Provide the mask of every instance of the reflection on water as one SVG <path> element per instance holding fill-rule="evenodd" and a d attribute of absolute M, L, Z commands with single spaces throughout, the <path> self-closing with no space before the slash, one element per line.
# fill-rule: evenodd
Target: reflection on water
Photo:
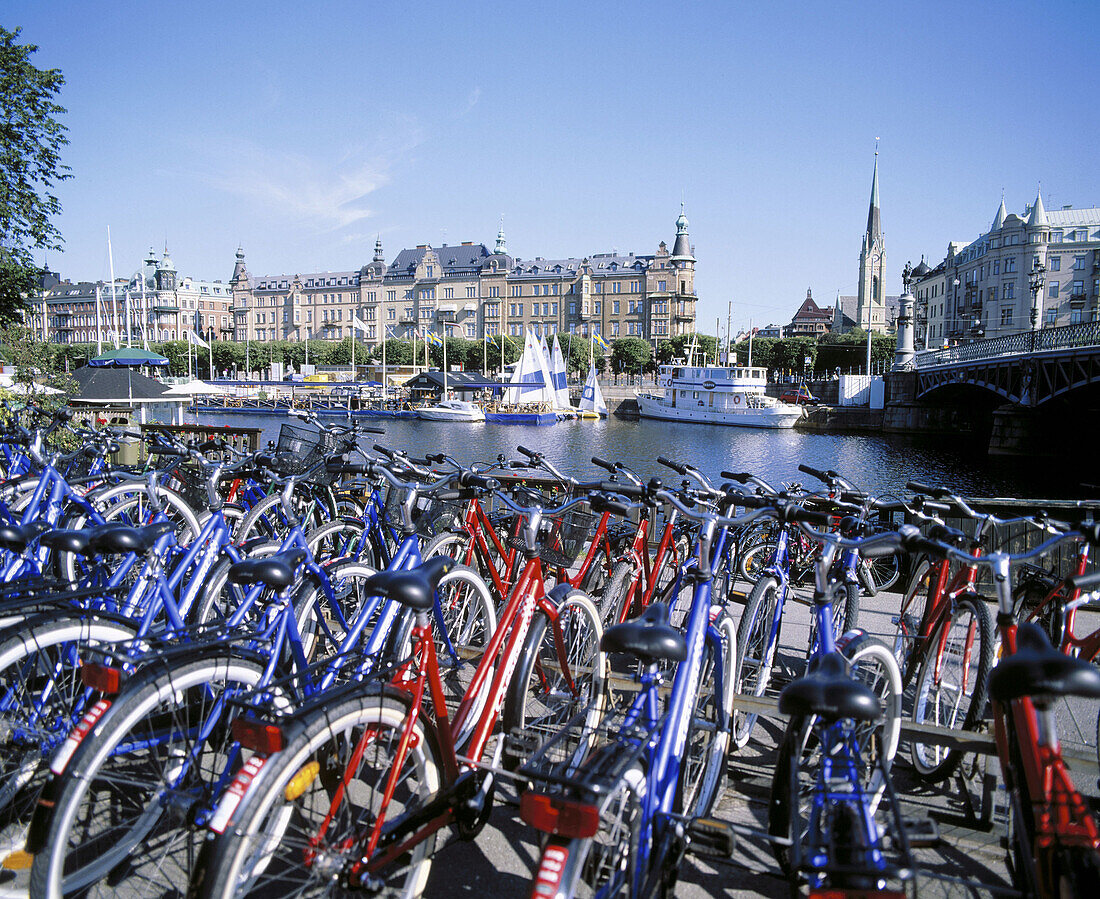
<path fill-rule="evenodd" d="M 778 431 L 642 420 L 631 421 L 612 418 L 601 422 L 575 421 L 544 427 L 428 422 L 413 420 L 370 421 L 385 428 L 386 435 L 362 440 L 365 448 L 376 442 L 418 455 L 441 451 L 463 461 L 495 459 L 500 452 L 515 458 L 517 444 L 543 452 L 554 462 L 571 469 L 584 479 L 597 479 L 603 471 L 589 464 L 592 455 L 623 462 L 647 477 L 678 478 L 674 473 L 655 462 L 658 455 L 689 462 L 716 479 L 722 470 L 752 472 L 774 483 L 796 480 L 806 484 L 813 480 L 797 471 L 798 463 L 837 471 L 868 491 L 876 494 L 903 488 L 907 479 L 952 487 L 962 493 L 979 496 L 1041 497 L 1082 496 L 1075 476 L 1053 461 L 988 459 L 983 450 L 955 440 L 859 434 L 818 434 L 792 430 Z M 263 428 L 265 440 L 276 438 L 283 418 L 240 414 L 188 416 L 187 421 Z"/>

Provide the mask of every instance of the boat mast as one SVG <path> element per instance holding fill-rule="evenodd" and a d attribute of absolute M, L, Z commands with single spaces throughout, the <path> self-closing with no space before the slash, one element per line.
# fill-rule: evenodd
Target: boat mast
<path fill-rule="evenodd" d="M 118 332 L 119 324 L 118 310 L 112 249 L 111 245 L 110 230 L 109 225 L 107 228 L 107 236 L 109 263 L 109 270 L 111 282 L 112 310 L 112 314 L 114 321 L 115 343 L 115 348 L 118 349 L 120 345 Z"/>

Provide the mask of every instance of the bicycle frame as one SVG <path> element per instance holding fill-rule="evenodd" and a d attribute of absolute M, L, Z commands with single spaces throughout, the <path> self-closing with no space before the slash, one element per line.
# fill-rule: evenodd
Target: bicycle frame
<path fill-rule="evenodd" d="M 913 645 L 903 676 L 908 677 L 919 668 L 928 652 L 935 651 L 942 658 L 942 645 L 932 646 L 930 638 L 940 626 L 941 622 L 952 614 L 957 598 L 963 595 L 976 595 L 975 585 L 977 573 L 974 567 L 964 566 L 951 575 L 949 560 L 944 559 L 935 563 L 935 576 L 920 624 L 915 635 L 909 638 Z M 964 667 L 968 669 L 973 637 L 972 631 L 969 635 Z M 971 554 L 976 557 L 980 554 L 980 548 L 974 548 Z M 938 682 L 940 673 L 938 660 L 935 675 Z M 906 611 L 904 607 L 900 612 L 903 617 Z M 914 600 L 918 594 L 914 592 Z"/>
<path fill-rule="evenodd" d="M 1057 648 L 1067 655 L 1075 655 L 1081 658 L 1092 660 L 1100 653 L 1100 628 L 1080 637 L 1073 631 L 1076 619 L 1077 603 L 1081 593 L 1080 589 L 1072 589 L 1066 594 L 1064 580 L 1058 580 L 1037 607 L 1029 612 L 1026 620 L 1030 621 L 1038 619 L 1051 609 L 1051 605 L 1061 605 L 1064 616 L 1061 640 Z M 1082 541 L 1076 558 L 1072 575 L 1084 575 L 1089 559 L 1089 543 Z"/>
<path fill-rule="evenodd" d="M 668 564 L 678 568 L 680 564 L 673 539 L 676 514 L 675 509 L 667 518 L 657 550 L 651 561 L 648 550 L 649 515 L 641 515 L 629 552 L 635 566 L 635 574 L 627 593 L 627 600 L 623 605 L 618 619 L 620 623 L 640 613 L 653 601 L 660 574 L 665 568 L 667 558 Z"/>

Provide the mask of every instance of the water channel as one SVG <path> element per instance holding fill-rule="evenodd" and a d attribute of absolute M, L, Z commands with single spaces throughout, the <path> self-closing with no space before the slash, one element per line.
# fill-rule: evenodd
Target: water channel
<path fill-rule="evenodd" d="M 621 420 L 613 417 L 600 422 L 572 421 L 541 427 L 506 426 L 491 424 L 443 423 L 414 420 L 373 420 L 369 423 L 385 427 L 386 435 L 362 443 L 377 442 L 418 455 L 441 451 L 464 461 L 495 459 L 500 452 L 514 459 L 519 444 L 544 452 L 553 462 L 585 479 L 596 479 L 602 472 L 589 463 L 593 455 L 624 462 L 645 476 L 678 477 L 655 461 L 658 455 L 689 462 L 716 479 L 722 470 L 749 471 L 774 483 L 812 480 L 796 470 L 799 463 L 837 471 L 874 495 L 902 489 L 908 479 L 952 487 L 961 493 L 976 496 L 1082 498 L 1097 491 L 1081 490 L 1082 473 L 1054 460 L 1014 460 L 988 457 L 983 448 L 955 438 L 915 438 L 867 434 L 823 434 L 789 430 L 766 430 L 642 420 Z M 264 440 L 275 439 L 285 418 L 268 415 L 234 414 L 191 414 L 186 422 L 262 428 Z"/>

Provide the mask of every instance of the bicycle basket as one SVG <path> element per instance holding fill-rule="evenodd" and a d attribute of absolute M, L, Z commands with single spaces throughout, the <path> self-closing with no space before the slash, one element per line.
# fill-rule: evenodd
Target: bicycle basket
<path fill-rule="evenodd" d="M 413 518 L 417 533 L 426 538 L 431 538 L 445 532 L 454 530 L 462 526 L 464 518 L 464 507 L 461 503 L 450 501 L 441 501 L 431 496 L 419 496 L 413 514 Z"/>
<path fill-rule="evenodd" d="M 598 520 L 595 516 L 584 512 L 569 512 L 561 516 L 549 519 L 550 527 L 541 534 L 541 559 L 553 567 L 570 568 L 577 562 L 587 546 L 589 538 Z"/>

